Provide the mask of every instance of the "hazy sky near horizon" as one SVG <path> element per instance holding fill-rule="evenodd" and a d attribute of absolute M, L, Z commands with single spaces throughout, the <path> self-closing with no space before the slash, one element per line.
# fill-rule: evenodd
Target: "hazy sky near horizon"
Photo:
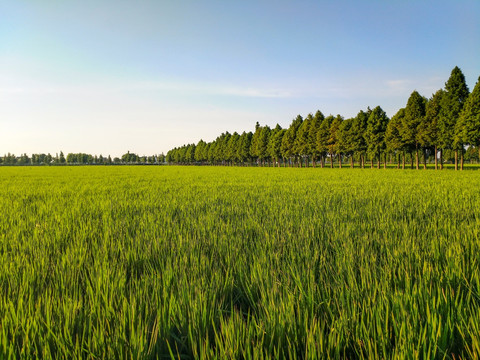
<path fill-rule="evenodd" d="M 287 127 L 297 114 L 306 115 L 319 109 L 325 114 L 340 114 L 347 118 L 354 116 L 362 109 L 379 105 L 391 116 L 404 105 L 413 89 L 428 97 L 445 84 L 454 65 L 461 67 L 471 91 L 480 75 L 480 1 L 476 0 L 396 0 L 284 1 L 280 0 L 208 1 L 100 1 L 46 1 L 0 0 L 0 153 L 81 152 L 117 156 L 129 151 L 144 155 L 156 154 L 187 143 L 214 140 L 221 132 L 252 131 L 257 121 L 265 125 Z"/>

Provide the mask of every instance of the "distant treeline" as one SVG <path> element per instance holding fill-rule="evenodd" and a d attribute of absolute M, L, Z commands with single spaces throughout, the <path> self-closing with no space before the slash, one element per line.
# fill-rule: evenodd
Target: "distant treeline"
<path fill-rule="evenodd" d="M 454 67 L 444 89 L 438 90 L 429 100 L 414 90 L 408 100 L 405 108 L 401 108 L 390 120 L 380 106 L 365 111 L 361 110 L 354 118 L 344 119 L 341 115 L 325 117 L 321 111 L 303 117 L 298 115 L 286 130 L 277 125 L 273 130 L 268 126 L 262 126 L 257 122 L 254 132 L 232 133 L 223 133 L 214 141 L 208 143 L 201 140 L 196 144 L 189 144 L 169 150 L 165 160 L 170 164 L 201 164 L 234 165 L 314 166 L 318 164 L 323 168 L 327 162 L 333 167 L 335 161 L 340 168 L 344 162 L 349 161 L 352 168 L 356 162 L 363 168 L 366 162 L 370 162 L 370 166 L 386 167 L 388 162 L 394 162 L 398 168 L 405 168 L 405 163 L 410 161 L 410 166 L 419 169 L 422 161 L 424 169 L 430 161 L 435 162 L 435 169 L 442 168 L 445 161 L 455 162 L 455 169 L 463 168 L 464 160 L 479 161 L 480 153 L 480 78 L 470 95 L 464 75 L 459 68 Z"/>
<path fill-rule="evenodd" d="M 20 156 L 16 156 L 10 153 L 1 157 L 0 155 L 0 165 L 112 165 L 135 164 L 144 165 L 165 164 L 165 154 L 147 156 L 140 156 L 134 153 L 126 152 L 128 153 L 122 155 L 121 158 L 115 157 L 112 159 L 110 155 L 105 157 L 101 155 L 100 156 L 83 153 L 68 153 L 66 157 L 62 151 L 54 156 L 50 154 L 33 154 L 29 157 L 26 153 Z"/>

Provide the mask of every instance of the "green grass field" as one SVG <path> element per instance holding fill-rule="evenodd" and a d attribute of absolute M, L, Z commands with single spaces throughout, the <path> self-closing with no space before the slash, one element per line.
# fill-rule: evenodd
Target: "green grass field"
<path fill-rule="evenodd" d="M 480 172 L 337 169 L 298 169 L 203 167 L 29 167 L 0 169 L 0 358 L 182 358 L 254 359 L 269 358 L 364 358 L 479 359 L 480 347 Z"/>

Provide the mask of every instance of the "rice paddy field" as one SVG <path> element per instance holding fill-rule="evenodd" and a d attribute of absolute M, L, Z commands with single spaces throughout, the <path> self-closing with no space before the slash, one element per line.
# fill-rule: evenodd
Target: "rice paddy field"
<path fill-rule="evenodd" d="M 0 358 L 171 359 L 330 359 L 479 359 L 480 347 L 480 171 L 441 171 L 203 167 L 32 167 L 0 168 Z"/>

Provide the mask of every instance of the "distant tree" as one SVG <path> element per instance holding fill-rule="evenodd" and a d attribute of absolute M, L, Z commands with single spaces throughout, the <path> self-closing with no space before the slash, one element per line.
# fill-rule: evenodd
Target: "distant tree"
<path fill-rule="evenodd" d="M 466 100 L 456 128 L 457 143 L 461 143 L 469 145 L 471 147 L 477 147 L 479 151 L 478 155 L 480 159 L 480 76 L 472 92 Z"/>
<path fill-rule="evenodd" d="M 405 109 L 401 108 L 392 118 L 389 122 L 386 129 L 385 136 L 386 149 L 389 153 L 393 154 L 397 157 L 398 163 L 398 168 L 400 168 L 400 153 L 402 153 L 402 168 L 405 169 L 405 149 L 403 140 L 401 134 L 401 130 L 405 115 Z"/>
<path fill-rule="evenodd" d="M 417 139 L 421 146 L 425 149 L 432 148 L 435 162 L 435 170 L 439 169 L 438 168 L 438 161 L 437 157 L 438 149 L 438 139 L 439 135 L 438 124 L 438 119 L 440 114 L 441 106 L 441 99 L 444 93 L 444 90 L 438 90 L 428 101 L 426 105 L 424 121 L 420 125 L 418 128 Z M 425 160 L 424 162 L 424 168 L 426 168 Z M 424 160 L 426 157 L 424 153 Z"/>
<path fill-rule="evenodd" d="M 259 123 L 260 122 L 256 122 L 255 128 L 255 132 L 253 134 L 251 143 L 250 152 L 252 156 L 257 162 L 257 165 L 260 160 L 260 156 L 259 141 L 262 128 Z"/>
<path fill-rule="evenodd" d="M 221 164 L 225 164 L 226 162 L 225 158 L 226 160 L 227 145 L 229 140 L 231 136 L 231 135 L 228 131 L 224 133 L 223 133 L 215 140 L 214 155 L 214 159 L 217 163 Z"/>
<path fill-rule="evenodd" d="M 252 132 L 248 132 L 248 133 L 244 131 L 240 136 L 239 143 L 238 141 L 237 157 L 243 164 L 247 163 L 251 160 L 252 156 L 250 152 L 251 144 L 253 135 Z"/>
<path fill-rule="evenodd" d="M 364 168 L 365 160 L 365 154 L 367 150 L 367 145 L 365 137 L 368 123 L 368 119 L 372 111 L 369 107 L 366 112 L 361 110 L 354 119 L 352 125 L 352 132 L 353 136 L 352 138 L 352 142 L 354 149 L 354 153 L 358 154 L 361 168 Z"/>
<path fill-rule="evenodd" d="M 284 159 L 288 160 L 288 164 L 290 168 L 291 164 L 291 160 L 294 154 L 295 131 L 292 131 L 290 128 L 286 130 L 282 140 L 281 148 L 282 156 Z"/>
<path fill-rule="evenodd" d="M 240 139 L 240 135 L 236 132 L 234 132 L 228 141 L 226 151 L 226 158 L 227 162 L 231 165 L 237 163 L 238 159 L 237 151 L 239 144 Z"/>
<path fill-rule="evenodd" d="M 207 152 L 207 159 L 210 164 L 215 164 L 215 150 L 217 146 L 216 140 L 207 144 L 208 149 Z"/>
<path fill-rule="evenodd" d="M 3 163 L 6 165 L 15 165 L 17 162 L 17 158 L 14 154 L 8 153 L 8 154 L 4 156 Z"/>
<path fill-rule="evenodd" d="M 193 164 L 195 160 L 195 155 L 196 145 L 194 144 L 188 144 L 185 151 L 185 162 L 189 164 Z"/>
<path fill-rule="evenodd" d="M 439 130 L 439 144 L 442 149 L 441 158 L 441 168 L 442 166 L 442 154 L 445 149 L 451 149 L 455 151 L 455 169 L 458 170 L 458 150 L 464 146 L 455 141 L 455 131 L 456 123 L 462 111 L 464 104 L 468 97 L 469 91 L 462 71 L 456 66 L 452 71 L 450 77 L 445 85 L 445 93 L 441 100 L 441 109 L 438 126 Z"/>
<path fill-rule="evenodd" d="M 373 163 L 375 157 L 377 160 L 377 167 L 380 168 L 380 164 L 381 154 L 385 152 L 386 148 L 385 139 L 385 134 L 389 119 L 386 114 L 380 106 L 376 106 L 372 111 L 368 119 L 367 127 L 365 137 L 367 141 L 367 150 L 370 155 L 371 162 L 371 166 L 373 169 Z"/>
<path fill-rule="evenodd" d="M 340 153 L 344 154 L 350 158 L 350 167 L 353 168 L 354 166 L 354 158 L 353 156 L 355 147 L 353 141 L 354 135 L 352 131 L 352 127 L 354 119 L 350 118 L 343 121 L 339 127 L 338 138 L 338 148 Z"/>
<path fill-rule="evenodd" d="M 333 167 L 334 159 L 334 155 L 337 155 L 339 160 L 339 166 L 341 169 L 342 165 L 341 158 L 341 154 L 339 146 L 339 130 L 341 125 L 343 121 L 343 117 L 337 115 L 332 121 L 330 125 L 328 143 L 327 141 L 328 151 L 330 155 L 331 165 L 332 169 Z"/>
<path fill-rule="evenodd" d="M 195 162 L 199 163 L 203 163 L 205 161 L 206 155 L 205 157 L 206 142 L 201 139 L 197 144 L 195 150 L 194 158 Z"/>
<path fill-rule="evenodd" d="M 277 125 L 272 131 L 270 139 L 268 146 L 268 152 L 270 157 L 273 161 L 275 166 L 275 162 L 279 167 L 280 165 L 280 158 L 282 158 L 282 153 L 281 148 L 283 137 L 285 134 L 286 130 L 281 128 L 278 124 Z"/>
<path fill-rule="evenodd" d="M 473 161 L 477 163 L 479 163 L 480 157 L 480 147 L 469 146 L 465 153 L 465 160 L 472 162 Z"/>
<path fill-rule="evenodd" d="M 316 144 L 317 146 L 317 150 L 320 155 L 321 165 L 322 169 L 325 165 L 325 158 L 329 150 L 329 140 L 331 135 L 330 132 L 330 128 L 334 118 L 331 114 L 322 121 L 319 128 L 317 132 L 317 140 Z M 333 166 L 333 162 L 331 162 L 331 166 Z"/>
<path fill-rule="evenodd" d="M 258 144 L 259 157 L 262 163 L 262 166 L 264 166 L 266 160 L 268 163 L 269 159 L 268 144 L 270 139 L 271 131 L 271 130 L 269 126 L 264 126 L 261 131 L 260 138 Z"/>
<path fill-rule="evenodd" d="M 139 161 L 139 157 L 138 155 L 134 153 L 130 153 L 128 150 L 127 153 L 122 155 L 122 157 L 121 159 L 123 163 L 130 164 L 138 163 Z M 89 164 L 93 163 L 94 158 L 93 157 L 93 156 L 85 154 L 84 160 L 83 163 L 87 163 Z"/>
<path fill-rule="evenodd" d="M 166 161 L 166 157 L 163 152 L 161 154 L 157 155 L 157 161 L 160 163 L 165 163 Z"/>
<path fill-rule="evenodd" d="M 298 130 L 302 124 L 303 120 L 302 116 L 298 115 L 292 122 L 286 132 L 282 140 L 282 153 L 283 157 L 289 159 L 289 167 L 293 157 L 296 164 L 296 159 L 298 154 L 296 152 L 295 146 L 295 142 Z"/>
<path fill-rule="evenodd" d="M 402 140 L 406 149 L 412 156 L 412 162 L 413 160 L 413 154 L 415 151 L 416 161 L 416 168 L 419 169 L 419 144 L 417 136 L 418 128 L 422 121 L 425 115 L 425 111 L 426 99 L 421 96 L 417 91 L 413 91 L 408 100 L 405 110 L 405 115 L 403 118 L 403 123 L 401 129 Z"/>
<path fill-rule="evenodd" d="M 23 165 L 28 165 L 30 163 L 30 159 L 26 153 L 25 153 L 23 154 L 22 154 L 18 160 L 18 164 Z"/>
<path fill-rule="evenodd" d="M 298 155 L 300 164 L 300 167 L 302 167 L 302 159 L 305 159 L 306 166 L 308 166 L 308 158 L 311 152 L 310 148 L 309 137 L 310 129 L 313 119 L 313 115 L 309 113 L 298 128 L 295 139 L 294 144 L 294 153 Z"/>
<path fill-rule="evenodd" d="M 317 148 L 317 135 L 320 128 L 321 124 L 325 117 L 321 111 L 317 109 L 317 111 L 313 117 L 311 124 L 309 128 L 308 137 L 308 151 L 311 155 L 312 162 L 312 166 L 315 167 L 317 159 L 319 155 L 319 152 Z"/>

